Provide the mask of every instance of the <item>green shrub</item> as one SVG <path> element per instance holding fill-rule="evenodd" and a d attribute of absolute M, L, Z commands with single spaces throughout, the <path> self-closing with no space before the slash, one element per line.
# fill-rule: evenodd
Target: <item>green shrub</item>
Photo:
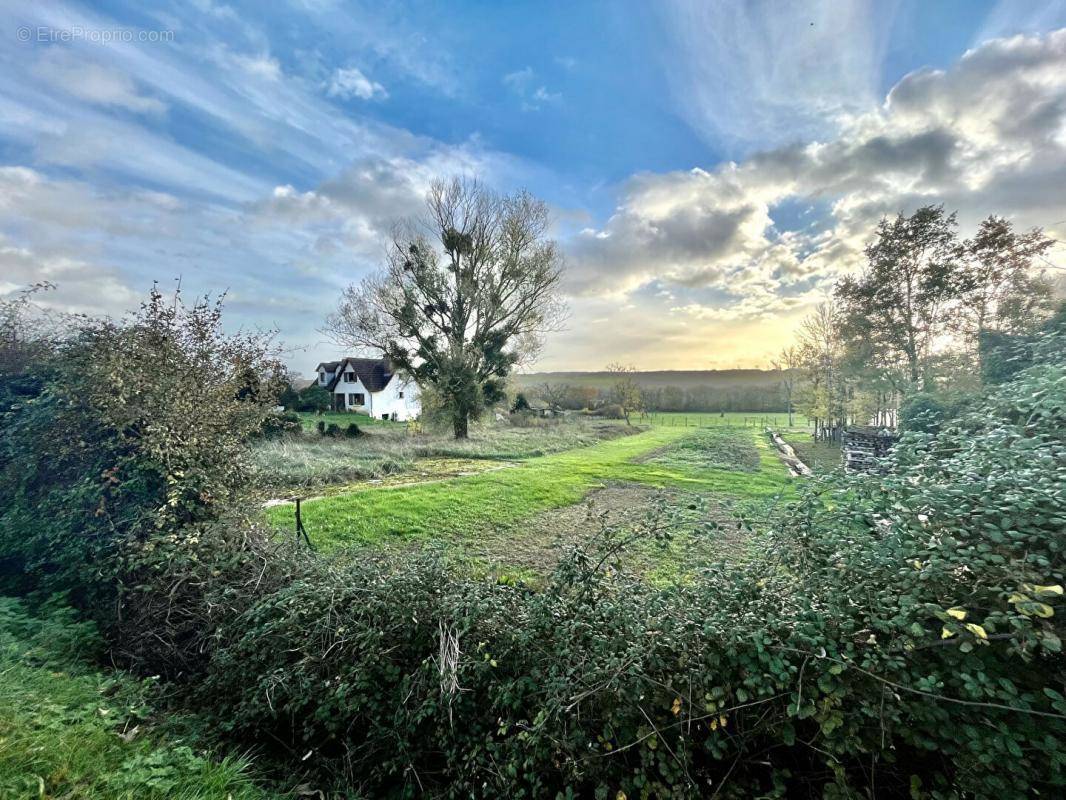
<path fill-rule="evenodd" d="M 227 337 L 221 331 L 221 306 L 201 301 L 189 307 L 154 290 L 138 314 L 122 322 L 74 320 L 68 324 L 65 338 L 51 344 L 25 370 L 41 376 L 39 392 L 5 415 L 0 430 L 0 578 L 14 590 L 71 591 L 74 601 L 112 611 L 115 591 L 129 582 L 120 573 L 145 568 L 143 560 L 152 561 L 155 538 L 216 519 L 244 489 L 248 473 L 247 441 L 260 430 L 273 402 L 272 377 L 278 365 L 269 358 L 267 341 L 257 337 Z"/>
<path fill-rule="evenodd" d="M 298 399 L 295 410 L 303 412 L 325 412 L 329 410 L 331 405 L 331 396 L 328 390 L 321 386 L 317 382 L 309 385 L 299 392 Z"/>
<path fill-rule="evenodd" d="M 524 393 L 520 392 L 516 394 L 516 395 L 511 407 L 511 413 L 519 413 L 529 411 L 531 407 Z"/>
<path fill-rule="evenodd" d="M 591 416 L 609 419 L 623 419 L 625 415 L 622 406 L 618 404 L 607 404 L 587 412 Z"/>
<path fill-rule="evenodd" d="M 339 425 L 335 423 L 329 423 L 325 429 L 325 435 L 334 438 L 341 436 L 341 429 Z"/>
<path fill-rule="evenodd" d="M 899 409 L 899 426 L 902 431 L 914 431 L 930 433 L 937 431 L 948 412 L 947 406 L 939 399 L 929 393 L 917 393 L 906 398 Z"/>
<path fill-rule="evenodd" d="M 316 429 L 319 434 L 325 436 L 327 429 L 325 420 L 319 420 L 316 424 Z"/>
<path fill-rule="evenodd" d="M 1061 341 L 1047 343 L 1042 360 L 933 433 L 904 435 L 885 475 L 834 474 L 812 481 L 743 565 L 711 567 L 675 587 L 655 588 L 625 574 L 623 544 L 632 531 L 602 531 L 592 548 L 571 552 L 542 589 L 455 577 L 445 564 L 415 556 L 396 559 L 367 553 L 338 565 L 308 564 L 309 572 L 252 603 L 222 625 L 200 698 L 232 735 L 307 756 L 304 762 L 373 796 L 403 793 L 416 784 L 429 795 L 456 797 L 620 796 L 839 797 L 877 796 L 930 798 L 1058 796 L 1066 789 L 1066 671 L 1061 656 L 1066 508 L 1066 366 Z M 673 524 L 666 508 L 650 529 L 667 535 Z"/>
<path fill-rule="evenodd" d="M 266 438 L 278 438 L 284 436 L 299 436 L 303 430 L 299 415 L 294 412 L 283 412 L 281 413 L 271 413 L 264 419 L 260 434 Z"/>
<path fill-rule="evenodd" d="M 363 432 L 355 422 L 348 424 L 344 430 L 345 437 L 350 438 L 355 438 L 361 436 Z"/>

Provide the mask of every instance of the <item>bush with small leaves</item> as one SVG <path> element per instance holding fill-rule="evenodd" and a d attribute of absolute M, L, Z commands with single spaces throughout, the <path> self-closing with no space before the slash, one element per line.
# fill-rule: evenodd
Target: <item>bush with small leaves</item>
<path fill-rule="evenodd" d="M 70 591 L 77 603 L 113 610 L 116 590 L 130 583 L 122 572 L 137 571 L 154 558 L 155 542 L 186 527 L 215 520 L 245 491 L 250 472 L 246 443 L 260 431 L 274 404 L 281 367 L 271 356 L 270 339 L 256 334 L 229 336 L 222 331 L 222 304 L 201 300 L 189 306 L 154 289 L 138 313 L 120 321 L 75 319 L 67 323 L 63 336 L 49 341 L 24 370 L 41 376 L 36 393 L 4 416 L 0 429 L 0 579 L 12 590 Z"/>
<path fill-rule="evenodd" d="M 302 577 L 257 600 L 222 625 L 201 695 L 223 729 L 244 740 L 305 755 L 303 764 L 372 796 L 401 794 L 414 783 L 432 797 L 848 797 L 979 798 L 1059 796 L 1066 792 L 1066 673 L 1061 646 L 1066 557 L 1066 349 L 1061 338 L 1045 342 L 1043 359 L 930 433 L 909 433 L 895 447 L 887 474 L 832 474 L 811 481 L 741 564 L 711 566 L 676 586 L 656 587 L 625 573 L 624 545 L 635 535 L 670 536 L 672 508 L 634 529 L 603 529 L 586 548 L 573 550 L 538 591 L 517 582 L 458 578 L 447 564 L 422 557 L 362 553 L 335 565 L 320 562 Z"/>
<path fill-rule="evenodd" d="M 355 422 L 348 424 L 344 430 L 345 437 L 350 438 L 355 438 L 361 436 L 363 432 Z"/>
<path fill-rule="evenodd" d="M 298 414 L 291 412 L 283 412 L 281 413 L 273 413 L 267 416 L 262 425 L 261 435 L 266 438 L 279 438 L 285 436 L 299 436 L 303 430 Z"/>

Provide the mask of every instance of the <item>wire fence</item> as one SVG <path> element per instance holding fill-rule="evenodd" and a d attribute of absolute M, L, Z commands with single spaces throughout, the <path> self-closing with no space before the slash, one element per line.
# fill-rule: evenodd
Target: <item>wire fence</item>
<path fill-rule="evenodd" d="M 689 414 L 678 412 L 671 413 L 652 413 L 642 416 L 640 421 L 645 424 L 664 427 L 750 427 L 761 428 L 770 427 L 776 430 L 789 427 L 788 414 L 745 414 L 741 412 L 714 413 L 710 412 Z M 802 425 L 801 419 L 793 417 L 793 426 Z"/>

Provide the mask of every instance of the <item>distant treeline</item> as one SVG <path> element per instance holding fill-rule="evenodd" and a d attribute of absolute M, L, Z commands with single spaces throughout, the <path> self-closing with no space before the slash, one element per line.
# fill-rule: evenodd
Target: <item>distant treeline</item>
<path fill-rule="evenodd" d="M 633 374 L 640 396 L 639 407 L 648 412 L 717 412 L 726 411 L 787 412 L 787 400 L 782 386 L 780 373 L 750 370 L 759 382 L 743 382 L 721 381 L 719 385 L 700 384 L 682 385 L 656 385 L 648 376 L 658 376 L 664 373 L 637 373 Z M 547 380 L 539 383 L 520 384 L 518 388 L 528 399 L 539 401 L 553 407 L 574 410 L 599 407 L 618 402 L 616 388 L 594 377 L 603 373 L 591 373 L 592 381 L 587 378 L 578 383 Z"/>

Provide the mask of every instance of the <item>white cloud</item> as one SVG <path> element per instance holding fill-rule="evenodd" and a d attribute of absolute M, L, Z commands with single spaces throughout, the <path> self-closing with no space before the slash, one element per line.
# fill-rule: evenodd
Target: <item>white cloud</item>
<path fill-rule="evenodd" d="M 45 49 L 43 57 L 37 62 L 35 69 L 38 75 L 52 88 L 97 105 L 117 107 L 140 113 L 161 114 L 167 107 L 160 99 L 141 94 L 130 76 L 112 68 L 85 58 L 75 57 L 71 51 L 57 47 Z"/>
<path fill-rule="evenodd" d="M 520 93 L 524 93 L 535 78 L 534 70 L 529 65 L 522 69 L 505 74 L 502 79 L 503 83 L 514 91 Z"/>
<path fill-rule="evenodd" d="M 697 133 L 719 148 L 723 138 L 741 152 L 755 146 L 770 146 L 828 133 L 842 115 L 858 112 L 876 101 L 882 61 L 898 2 L 890 0 L 873 4 L 835 0 L 817 0 L 807 3 L 782 3 L 770 0 L 742 3 L 679 0 L 655 5 L 674 41 L 652 57 L 659 59 L 679 113 Z"/>
<path fill-rule="evenodd" d="M 505 74 L 502 79 L 502 83 L 510 89 L 521 101 L 520 109 L 525 112 L 540 110 L 544 105 L 559 102 L 562 98 L 562 93 L 549 91 L 545 85 L 538 85 L 536 73 L 531 67 L 527 66 L 525 68 Z"/>
<path fill-rule="evenodd" d="M 349 98 L 356 97 L 364 100 L 381 99 L 387 98 L 388 94 L 384 87 L 379 83 L 368 78 L 358 68 L 351 67 L 343 69 L 337 69 L 333 74 L 328 86 L 327 95 L 334 97 Z"/>
<path fill-rule="evenodd" d="M 766 151 L 716 169 L 633 176 L 624 186 L 620 204 L 603 226 L 582 231 L 570 243 L 572 292 L 596 295 L 627 295 L 653 283 L 676 289 L 679 298 L 670 311 L 704 320 L 772 317 L 812 303 L 831 287 L 836 277 L 861 265 L 863 247 L 880 216 L 938 201 L 958 211 L 965 232 L 990 212 L 1012 216 L 1020 226 L 1066 226 L 1066 73 L 1066 29 L 1040 37 L 1019 37 L 991 42 L 971 51 L 949 70 L 923 70 L 903 77 L 880 105 L 842 119 L 835 138 Z M 822 224 L 782 232 L 774 223 L 778 205 L 786 201 L 825 204 L 829 212 Z"/>
<path fill-rule="evenodd" d="M 37 282 L 48 281 L 56 285 L 56 290 L 39 294 L 35 299 L 40 305 L 68 313 L 120 316 L 136 305 L 140 297 L 125 284 L 115 271 L 106 267 L 62 254 L 38 251 L 12 245 L 0 233 L 0 274 L 4 275 L 4 281 L 0 285 L 0 297 L 9 296 L 27 286 Z"/>

